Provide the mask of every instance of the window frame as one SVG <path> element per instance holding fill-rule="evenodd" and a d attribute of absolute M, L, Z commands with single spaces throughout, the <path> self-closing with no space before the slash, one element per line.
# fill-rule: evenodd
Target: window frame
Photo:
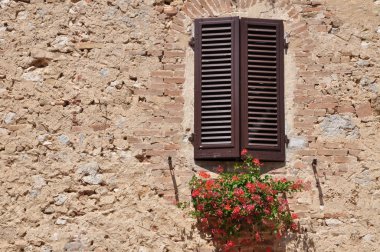
<path fill-rule="evenodd" d="M 284 28 L 282 20 L 270 19 L 247 18 L 231 17 L 225 17 L 221 18 L 205 18 L 195 19 L 194 23 L 195 27 L 195 43 L 194 72 L 195 76 L 194 95 L 194 160 L 206 160 L 239 159 L 241 149 L 247 149 L 249 153 L 262 160 L 271 161 L 285 161 L 285 126 L 284 81 Z M 232 136 L 230 145 L 222 145 L 212 144 L 202 146 L 201 140 L 202 98 L 202 37 L 201 29 L 203 24 L 219 24 L 231 22 L 231 31 L 234 33 L 231 36 L 232 47 L 231 66 L 232 71 L 231 82 L 231 96 L 233 100 L 231 103 L 231 132 Z M 276 68 L 277 122 L 277 131 L 278 147 L 273 147 L 267 146 L 263 148 L 252 147 L 248 143 L 248 82 L 247 61 L 243 61 L 248 58 L 248 53 L 246 47 L 248 48 L 248 28 L 244 33 L 244 27 L 253 22 L 257 24 L 276 26 Z"/>

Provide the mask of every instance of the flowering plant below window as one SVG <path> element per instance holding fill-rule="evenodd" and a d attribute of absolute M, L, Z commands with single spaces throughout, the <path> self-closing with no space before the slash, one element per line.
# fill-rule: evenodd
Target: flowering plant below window
<path fill-rule="evenodd" d="M 233 172 L 226 172 L 220 165 L 217 170 L 221 174 L 217 178 L 213 178 L 206 172 L 202 171 L 190 181 L 190 185 L 192 192 L 192 202 L 195 209 L 191 212 L 198 220 L 202 230 L 212 235 L 214 241 L 223 246 L 227 251 L 236 246 L 236 242 L 242 233 L 248 230 L 249 236 L 249 242 L 253 241 L 260 242 L 262 239 L 263 232 L 269 232 L 279 237 L 283 236 L 287 231 L 298 231 L 298 226 L 294 220 L 298 216 L 295 214 L 291 214 L 289 210 L 285 194 L 302 190 L 304 183 L 300 180 L 293 182 L 284 178 L 280 179 L 273 178 L 269 175 L 260 176 L 260 168 L 262 165 L 259 160 L 246 153 L 248 151 L 244 149 L 242 151 L 243 162 L 235 164 Z"/>

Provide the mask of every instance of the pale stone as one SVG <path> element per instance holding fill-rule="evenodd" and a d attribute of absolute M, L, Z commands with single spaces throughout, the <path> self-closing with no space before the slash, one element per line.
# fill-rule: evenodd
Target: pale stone
<path fill-rule="evenodd" d="M 88 184 L 97 185 L 101 184 L 103 181 L 102 175 L 100 174 L 90 174 L 92 175 L 84 176 L 82 179 L 83 182 Z"/>
<path fill-rule="evenodd" d="M 74 242 L 70 242 L 65 244 L 63 249 L 65 250 L 63 251 L 68 251 L 72 252 L 77 251 L 82 251 L 83 247 L 82 243 L 78 241 L 72 241 Z"/>
<path fill-rule="evenodd" d="M 5 124 L 9 124 L 13 122 L 14 122 L 15 116 L 16 118 L 16 113 L 12 112 L 7 113 L 4 117 L 3 120 Z"/>
<path fill-rule="evenodd" d="M 67 223 L 67 219 L 63 217 L 59 217 L 56 221 L 55 224 L 60 225 L 65 225 Z"/>
<path fill-rule="evenodd" d="M 39 72 L 35 71 L 30 71 L 32 72 L 27 72 L 22 75 L 22 77 L 25 81 L 26 80 L 34 82 L 42 82 L 43 80 L 43 78 Z"/>
<path fill-rule="evenodd" d="M 301 149 L 307 147 L 308 143 L 308 142 L 305 138 L 301 137 L 291 137 L 289 140 L 288 148 L 293 149 Z"/>
<path fill-rule="evenodd" d="M 350 116 L 333 115 L 329 116 L 328 116 L 323 120 L 321 125 L 323 132 L 324 135 L 329 136 L 336 137 L 345 136 L 349 138 L 357 138 L 359 134 L 357 127 L 352 120 Z"/>
<path fill-rule="evenodd" d="M 54 41 L 53 41 L 51 45 L 55 48 L 58 49 L 60 49 L 66 46 L 67 46 L 68 42 L 69 42 L 69 38 L 66 36 L 60 36 L 56 37 Z"/>
<path fill-rule="evenodd" d="M 96 162 L 92 162 L 84 164 L 83 164 L 78 167 L 77 172 L 78 174 L 89 175 L 94 175 L 98 172 L 99 168 L 100 168 L 98 163 Z"/>
<path fill-rule="evenodd" d="M 59 138 L 58 139 L 60 143 L 65 145 L 69 143 L 70 141 L 69 137 L 65 135 L 61 135 L 57 137 Z"/>
<path fill-rule="evenodd" d="M 362 237 L 362 240 L 368 243 L 374 242 L 374 238 L 373 235 L 369 234 L 366 234 L 366 235 Z"/>
<path fill-rule="evenodd" d="M 327 219 L 325 220 L 327 225 L 330 226 L 338 226 L 343 224 L 344 223 L 337 219 Z"/>
<path fill-rule="evenodd" d="M 102 205 L 109 205 L 114 203 L 116 199 L 115 200 L 115 196 L 111 195 L 106 195 L 108 196 L 104 196 L 100 198 L 100 200 L 99 204 Z"/>
<path fill-rule="evenodd" d="M 66 197 L 68 196 L 64 194 L 61 194 L 57 195 L 54 199 L 55 201 L 55 205 L 59 206 L 64 204 L 66 201 L 68 197 Z"/>
<path fill-rule="evenodd" d="M 36 189 L 42 189 L 45 185 L 46 187 L 46 182 L 44 178 L 40 175 L 36 175 L 32 177 L 33 181 L 34 181 L 33 188 Z"/>

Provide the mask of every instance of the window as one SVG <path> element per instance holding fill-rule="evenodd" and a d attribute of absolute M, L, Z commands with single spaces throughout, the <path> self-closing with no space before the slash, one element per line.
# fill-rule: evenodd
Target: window
<path fill-rule="evenodd" d="M 245 148 L 256 157 L 268 161 L 285 161 L 284 99 L 284 49 L 283 22 L 279 20 L 256 19 L 232 17 L 226 18 L 195 19 L 195 58 L 194 141 L 194 153 L 195 159 L 230 159 L 239 158 L 241 149 Z"/>

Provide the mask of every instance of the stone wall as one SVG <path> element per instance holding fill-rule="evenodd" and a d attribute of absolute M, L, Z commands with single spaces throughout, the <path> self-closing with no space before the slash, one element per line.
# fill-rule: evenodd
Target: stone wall
<path fill-rule="evenodd" d="M 0 0 L 0 167 L 2 175 L 0 181 L 0 251 L 212 251 L 212 245 L 193 226 L 195 222 L 173 203 L 189 201 L 188 181 L 197 169 L 213 170 L 218 163 L 193 163 L 191 136 L 193 129 L 193 53 L 188 43 L 192 35 L 192 20 L 197 17 L 224 16 L 239 16 L 284 19 L 289 45 L 286 57 L 286 126 L 289 139 L 286 165 L 267 164 L 265 168 L 272 174 L 306 180 L 310 186 L 308 190 L 291 198 L 291 209 L 299 214 L 303 233 L 283 239 L 275 246 L 280 251 L 376 251 L 380 244 L 380 185 L 380 146 L 379 142 L 380 93 L 380 2 L 371 0 L 329 1 L 283 0 L 276 1 L 234 0 L 112 0 L 104 1 L 82 0 Z M 318 165 L 312 167 L 315 158 Z"/>

